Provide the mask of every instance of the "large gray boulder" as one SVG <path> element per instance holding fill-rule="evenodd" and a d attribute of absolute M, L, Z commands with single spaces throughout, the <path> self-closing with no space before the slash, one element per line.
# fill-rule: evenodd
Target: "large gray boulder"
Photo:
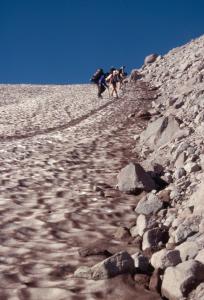
<path fill-rule="evenodd" d="M 142 132 L 140 136 L 140 140 L 141 144 L 145 144 L 149 146 L 150 148 L 154 149 L 171 142 L 176 136 L 180 130 L 179 123 L 172 115 L 167 116 L 159 118 L 155 121 L 149 124 L 145 131 Z"/>
<path fill-rule="evenodd" d="M 163 202 L 154 194 L 152 193 L 145 196 L 139 201 L 135 210 L 135 211 L 137 214 L 141 214 L 145 215 L 154 214 L 156 213 L 162 208 L 163 204 Z"/>
<path fill-rule="evenodd" d="M 129 163 L 127 166 L 122 169 L 118 175 L 118 187 L 120 191 L 128 193 L 135 193 L 142 190 L 149 192 L 154 189 L 156 189 L 156 185 L 154 181 L 151 177 L 143 168 L 140 164 L 136 163 Z"/>
<path fill-rule="evenodd" d="M 97 264 L 90 268 L 88 267 L 81 267 L 77 269 L 74 273 L 75 277 L 83 278 L 97 280 L 110 278 L 116 276 L 120 274 L 128 273 L 132 273 L 135 269 L 135 264 L 133 258 L 125 251 L 121 251 Z"/>
<path fill-rule="evenodd" d="M 175 267 L 171 267 L 167 268 L 164 274 L 162 285 L 162 295 L 166 297 L 167 299 L 172 300 L 180 300 L 184 297 L 186 297 L 189 293 L 191 291 L 196 288 L 196 286 L 204 280 L 204 265 L 199 262 L 192 260 L 188 260 L 190 261 L 186 261 L 179 264 Z"/>

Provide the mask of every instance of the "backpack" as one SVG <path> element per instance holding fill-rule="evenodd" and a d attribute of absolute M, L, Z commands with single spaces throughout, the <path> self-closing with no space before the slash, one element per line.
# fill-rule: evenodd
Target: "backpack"
<path fill-rule="evenodd" d="M 97 69 L 96 71 L 91 78 L 91 80 L 90 81 L 94 83 L 98 83 L 99 80 L 102 75 L 104 74 L 103 69 Z"/>
<path fill-rule="evenodd" d="M 120 81 L 119 78 L 119 73 L 116 73 L 114 70 L 113 73 L 111 77 L 110 78 L 110 82 L 111 84 L 115 84 Z"/>

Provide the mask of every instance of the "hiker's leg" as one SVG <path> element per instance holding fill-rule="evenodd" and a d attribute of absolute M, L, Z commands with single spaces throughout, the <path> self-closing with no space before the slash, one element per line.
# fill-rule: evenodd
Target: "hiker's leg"
<path fill-rule="evenodd" d="M 106 87 L 103 85 L 101 85 L 101 94 L 105 91 Z"/>
<path fill-rule="evenodd" d="M 114 87 L 112 83 L 111 85 L 111 96 L 113 96 L 114 92 Z"/>
<path fill-rule="evenodd" d="M 114 91 L 117 98 L 118 98 L 117 89 L 117 83 L 114 83 L 113 88 L 114 86 L 114 90 L 112 91 Z"/>
<path fill-rule="evenodd" d="M 98 97 L 101 98 L 102 96 L 101 97 L 102 91 L 102 87 L 99 83 L 98 85 Z"/>

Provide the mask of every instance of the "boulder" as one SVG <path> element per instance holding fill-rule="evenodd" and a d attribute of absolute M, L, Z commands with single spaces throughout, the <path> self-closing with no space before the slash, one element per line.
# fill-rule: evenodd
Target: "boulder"
<path fill-rule="evenodd" d="M 148 195 L 143 197 L 139 202 L 136 207 L 135 211 L 137 214 L 141 214 L 145 215 L 154 214 L 159 211 L 162 207 L 163 206 L 163 202 L 154 194 L 148 194 Z"/>
<path fill-rule="evenodd" d="M 181 263 L 181 261 L 180 254 L 178 250 L 171 250 L 163 249 L 153 254 L 151 258 L 151 265 L 156 269 L 166 269 L 167 267 L 174 266 L 180 263 Z"/>
<path fill-rule="evenodd" d="M 151 54 L 147 56 L 146 55 L 144 62 L 145 66 L 146 64 L 150 64 L 154 62 L 155 62 L 158 56 L 157 54 Z"/>
<path fill-rule="evenodd" d="M 149 123 L 145 131 L 142 132 L 140 136 L 140 140 L 141 144 L 145 144 L 149 146 L 150 148 L 154 149 L 162 146 L 166 144 L 171 142 L 179 132 L 180 130 L 179 123 L 175 118 L 174 116 L 170 115 L 169 116 L 163 117 L 158 118 L 157 120 L 151 123 Z"/>
<path fill-rule="evenodd" d="M 143 251 L 150 248 L 151 249 L 157 249 L 160 242 L 162 243 L 166 243 L 168 240 L 168 233 L 164 230 L 160 228 L 157 227 L 149 230 L 145 232 L 143 236 L 142 249 Z"/>
<path fill-rule="evenodd" d="M 97 280 L 110 278 L 116 276 L 120 274 L 129 273 L 133 273 L 135 269 L 134 262 L 133 258 L 125 251 L 121 251 L 112 256 L 97 264 L 92 267 L 84 267 L 84 266 L 77 269 L 74 273 L 75 277 L 83 278 Z"/>
<path fill-rule="evenodd" d="M 128 193 L 137 193 L 141 191 L 142 190 L 149 192 L 154 189 L 156 189 L 156 185 L 154 181 L 151 177 L 143 168 L 140 164 L 136 163 L 129 163 L 127 166 L 122 169 L 118 175 L 118 187 L 120 191 Z"/>
<path fill-rule="evenodd" d="M 196 233 L 197 232 L 199 232 L 199 226 L 201 221 L 201 217 L 196 215 L 192 215 L 185 219 L 183 223 L 181 223 L 175 231 L 173 235 L 176 243 L 180 243 L 186 240 L 186 238 Z"/>
<path fill-rule="evenodd" d="M 141 78 L 141 75 L 137 69 L 133 69 L 131 72 L 130 77 L 130 81 L 134 81 L 133 82 Z"/>
<path fill-rule="evenodd" d="M 170 300 L 179 300 L 188 295 L 190 291 L 191 291 L 196 288 L 197 285 L 204 280 L 204 265 L 199 262 L 192 260 L 188 260 L 190 261 L 186 261 L 179 264 L 175 267 L 170 267 L 166 269 L 164 274 L 161 291 L 163 296 Z"/>
<path fill-rule="evenodd" d="M 182 262 L 187 260 L 192 259 L 196 256 L 199 250 L 199 248 L 196 242 L 193 242 L 187 241 L 183 243 L 176 247 L 176 248 L 174 249 L 179 251 Z"/>
<path fill-rule="evenodd" d="M 184 168 L 185 168 L 186 172 L 189 173 L 197 172 L 201 170 L 201 167 L 198 163 L 190 162 L 186 164 Z"/>

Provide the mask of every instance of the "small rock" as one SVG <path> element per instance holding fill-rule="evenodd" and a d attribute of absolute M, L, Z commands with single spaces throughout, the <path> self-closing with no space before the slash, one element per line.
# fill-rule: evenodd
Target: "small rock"
<path fill-rule="evenodd" d="M 189 162 L 191 163 L 186 164 L 184 168 L 185 168 L 186 172 L 191 173 L 196 172 L 201 170 L 201 166 L 198 164 L 193 162 Z"/>
<path fill-rule="evenodd" d="M 114 235 L 114 238 L 118 240 L 126 240 L 130 239 L 130 233 L 128 229 L 129 228 L 123 227 L 119 227 L 116 231 Z"/>

